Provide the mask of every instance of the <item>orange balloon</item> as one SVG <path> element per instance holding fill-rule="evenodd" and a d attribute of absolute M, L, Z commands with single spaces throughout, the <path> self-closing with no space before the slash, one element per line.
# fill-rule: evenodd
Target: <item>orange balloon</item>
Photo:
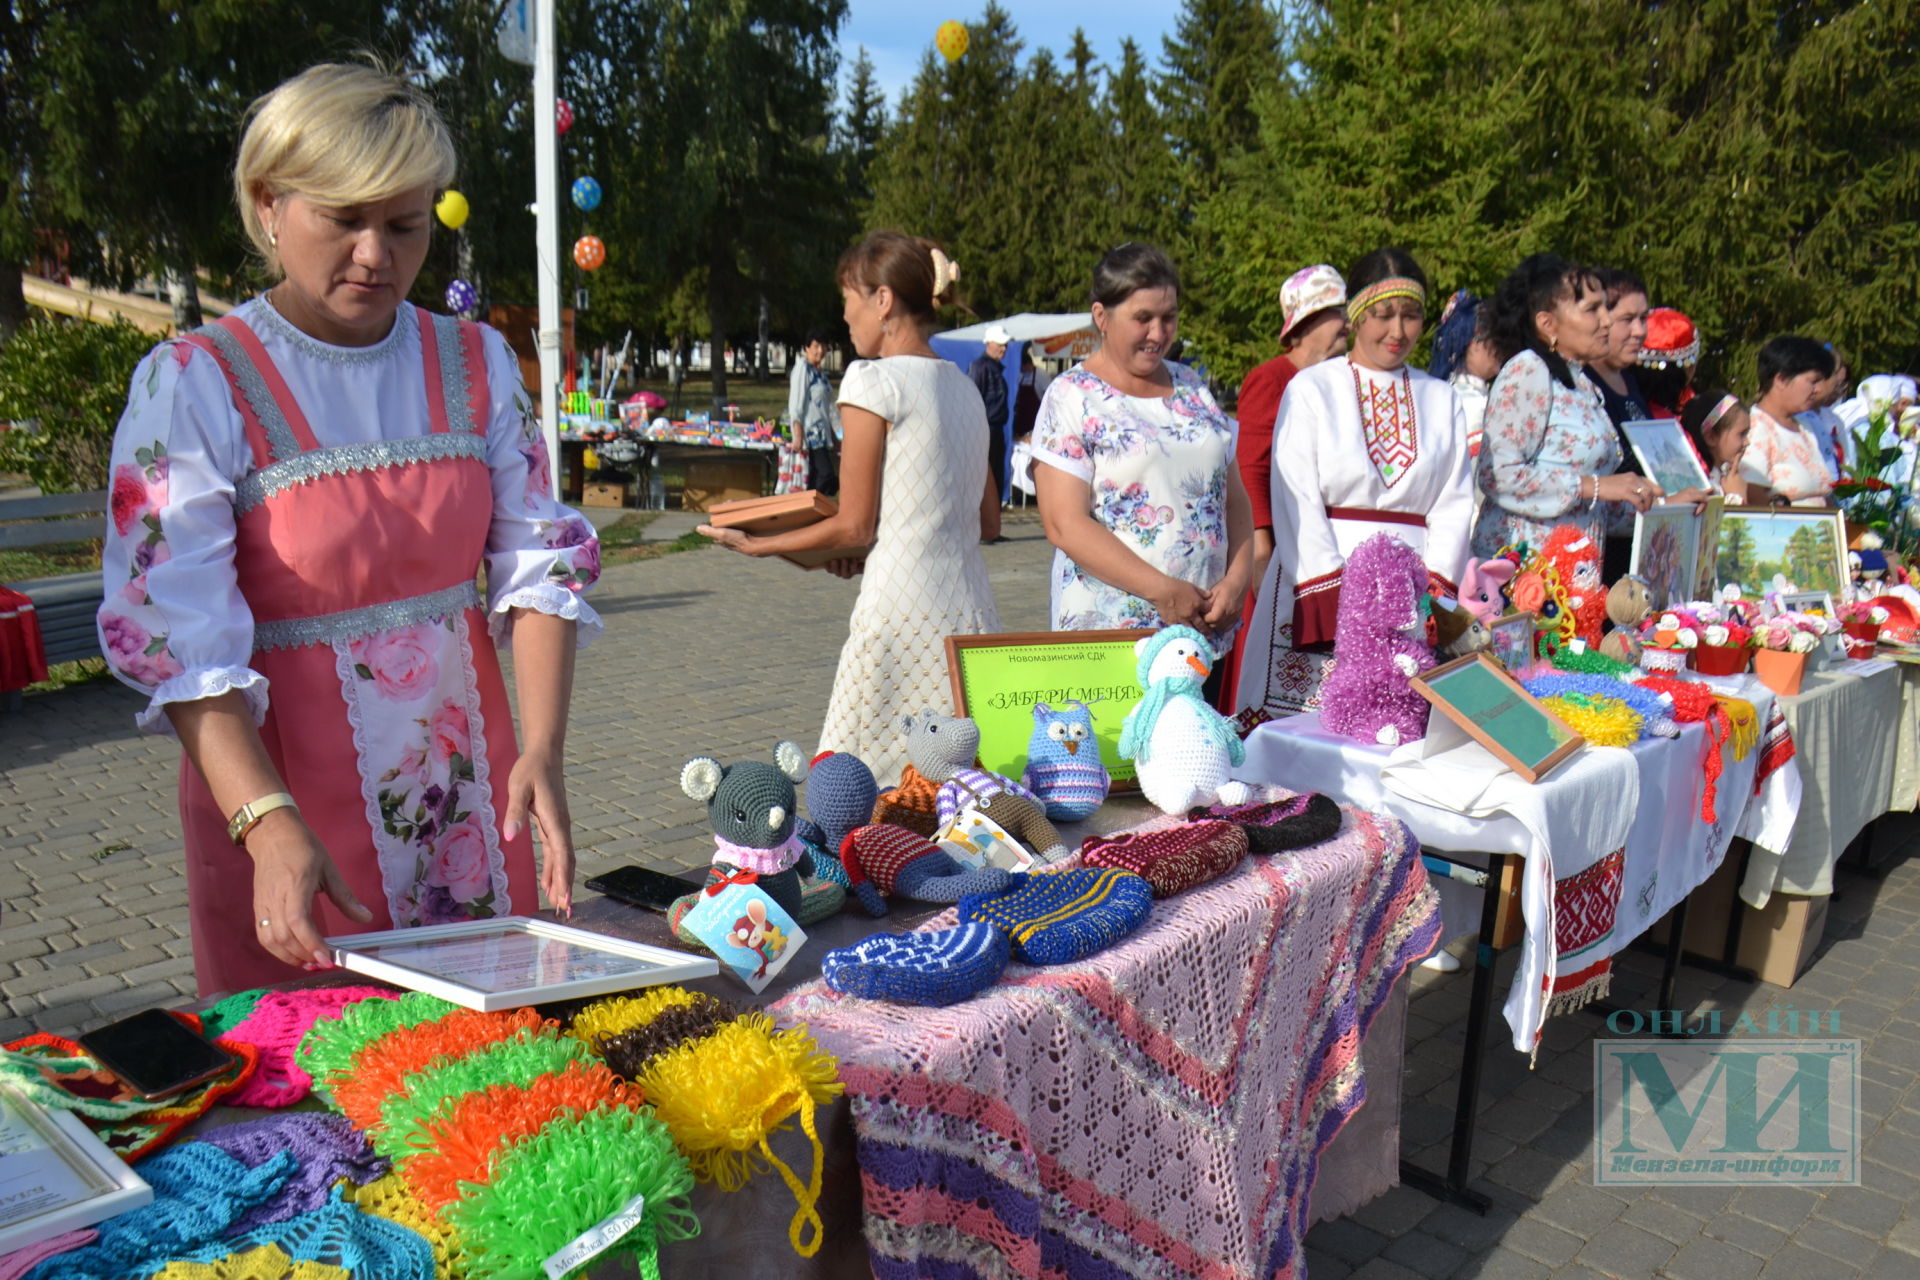
<path fill-rule="evenodd" d="M 587 271 L 597 270 L 606 260 L 606 247 L 598 237 L 587 235 L 577 240 L 573 248 L 573 259 L 580 268 Z"/>
<path fill-rule="evenodd" d="M 963 57 L 969 48 L 970 38 L 966 25 L 957 20 L 948 20 L 937 29 L 935 42 L 936 47 L 950 64 Z"/>

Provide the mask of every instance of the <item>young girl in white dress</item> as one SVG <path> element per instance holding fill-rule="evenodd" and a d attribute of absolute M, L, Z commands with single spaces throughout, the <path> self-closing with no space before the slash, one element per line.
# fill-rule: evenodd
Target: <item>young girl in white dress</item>
<path fill-rule="evenodd" d="M 756 556 L 845 548 L 847 557 L 828 566 L 842 577 L 864 572 L 818 748 L 852 753 L 866 762 L 884 787 L 898 779 L 907 761 L 899 717 L 952 704 L 943 644 L 948 635 L 993 633 L 999 623 L 979 543 L 999 534 L 1000 498 L 988 470 L 988 433 L 983 401 L 965 372 L 935 354 L 927 342 L 937 302 L 948 300 L 959 269 L 930 241 L 889 230 L 871 234 L 842 258 L 837 275 L 853 345 L 862 358 L 847 370 L 838 395 L 843 432 L 839 505 L 836 515 L 802 529 L 762 538 L 702 525 L 699 531 L 733 550 Z"/>

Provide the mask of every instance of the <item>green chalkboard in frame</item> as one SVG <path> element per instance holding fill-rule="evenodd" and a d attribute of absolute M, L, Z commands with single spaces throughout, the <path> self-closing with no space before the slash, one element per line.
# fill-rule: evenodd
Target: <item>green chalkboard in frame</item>
<path fill-rule="evenodd" d="M 1117 791 L 1136 786 L 1133 762 L 1119 758 L 1117 748 L 1123 721 L 1143 695 L 1137 683 L 1135 645 L 1156 632 L 1143 629 L 1102 630 L 950 636 L 945 644 L 956 713 L 973 719 L 980 728 L 980 766 L 1018 781 L 1025 769 L 1035 704 L 1044 702 L 1057 707 L 1076 700 L 1089 704 L 1101 757 Z"/>
<path fill-rule="evenodd" d="M 1533 697 L 1512 676 L 1484 653 L 1474 653 L 1431 669 L 1411 679 L 1412 686 L 1436 708 L 1530 784 L 1535 783 L 1585 744 L 1584 739 Z"/>

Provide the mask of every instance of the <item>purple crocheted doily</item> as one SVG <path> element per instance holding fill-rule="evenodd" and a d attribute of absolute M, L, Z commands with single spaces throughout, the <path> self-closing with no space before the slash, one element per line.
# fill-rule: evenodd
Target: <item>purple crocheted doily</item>
<path fill-rule="evenodd" d="M 221 1149 L 252 1169 L 282 1151 L 292 1151 L 299 1167 L 271 1199 L 247 1212 L 226 1232 L 229 1236 L 317 1209 L 324 1205 L 334 1184 L 344 1176 L 360 1186 L 387 1174 L 391 1162 L 374 1153 L 364 1138 L 342 1115 L 318 1112 L 287 1112 L 220 1127 L 198 1139 Z"/>

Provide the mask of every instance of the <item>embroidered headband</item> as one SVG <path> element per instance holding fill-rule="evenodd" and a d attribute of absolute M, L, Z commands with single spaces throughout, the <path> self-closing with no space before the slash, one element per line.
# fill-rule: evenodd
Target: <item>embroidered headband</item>
<path fill-rule="evenodd" d="M 1379 302 L 1397 298 L 1411 298 L 1425 305 L 1427 289 L 1416 280 L 1405 277 L 1388 277 L 1361 289 L 1347 302 L 1347 315 L 1350 323 L 1356 322 L 1368 308 Z"/>
<path fill-rule="evenodd" d="M 1740 399 L 1732 394 L 1726 394 L 1705 417 L 1701 425 L 1701 432 L 1703 436 L 1710 432 L 1715 425 L 1728 411 L 1740 405 Z"/>
<path fill-rule="evenodd" d="M 960 265 L 951 259 L 940 249 L 936 247 L 931 249 L 931 256 L 934 272 L 934 282 L 933 295 L 937 299 L 952 285 L 958 282 L 960 275 Z"/>

